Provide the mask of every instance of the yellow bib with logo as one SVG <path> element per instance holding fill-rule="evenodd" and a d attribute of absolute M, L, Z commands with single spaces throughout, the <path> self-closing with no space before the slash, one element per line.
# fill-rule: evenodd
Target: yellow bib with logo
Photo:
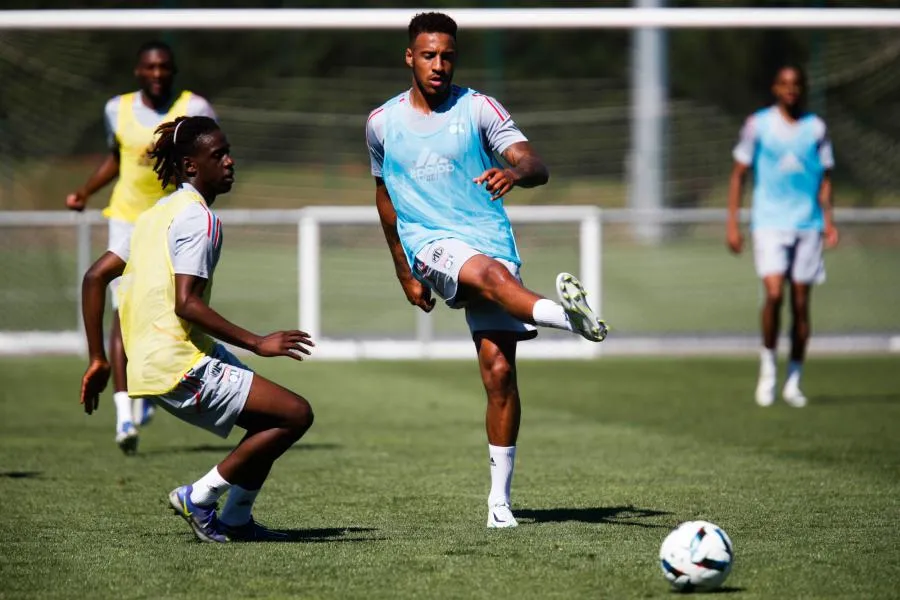
<path fill-rule="evenodd" d="M 134 222 L 140 214 L 155 204 L 161 197 L 174 191 L 174 187 L 163 188 L 153 168 L 153 163 L 148 154 L 155 141 L 155 129 L 159 124 L 170 121 L 180 116 L 185 116 L 192 93 L 184 90 L 156 125 L 148 128 L 139 122 L 134 111 L 135 96 L 141 92 L 125 94 L 120 97 L 117 121 L 115 125 L 115 134 L 119 149 L 119 176 L 112 193 L 110 204 L 103 212 L 104 217 Z"/>
<path fill-rule="evenodd" d="M 194 202 L 206 203 L 199 194 L 188 190 L 179 190 L 166 203 L 158 204 L 141 215 L 132 234 L 130 255 L 119 287 L 120 319 L 125 352 L 128 358 L 127 371 L 129 393 L 134 396 L 159 395 L 170 391 L 178 385 L 183 375 L 214 349 L 213 339 L 188 322 L 178 317 L 175 312 L 175 275 L 169 252 L 168 230 L 176 216 Z M 212 287 L 212 273 L 202 299 L 208 303 Z"/>

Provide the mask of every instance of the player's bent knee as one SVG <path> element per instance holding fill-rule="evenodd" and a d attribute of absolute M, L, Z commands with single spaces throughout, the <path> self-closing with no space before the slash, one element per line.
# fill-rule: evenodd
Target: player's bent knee
<path fill-rule="evenodd" d="M 296 401 L 292 403 L 292 406 L 285 418 L 287 428 L 300 437 L 311 427 L 314 421 L 314 414 L 310 404 L 300 396 L 296 396 Z"/>

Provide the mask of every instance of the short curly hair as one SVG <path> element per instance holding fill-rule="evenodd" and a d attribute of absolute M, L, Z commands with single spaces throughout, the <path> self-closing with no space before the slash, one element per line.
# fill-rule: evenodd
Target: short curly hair
<path fill-rule="evenodd" d="M 457 31 L 458 28 L 456 22 L 446 14 L 438 12 L 417 13 L 410 22 L 408 27 L 409 39 L 411 45 L 420 33 L 444 33 L 456 39 Z"/>

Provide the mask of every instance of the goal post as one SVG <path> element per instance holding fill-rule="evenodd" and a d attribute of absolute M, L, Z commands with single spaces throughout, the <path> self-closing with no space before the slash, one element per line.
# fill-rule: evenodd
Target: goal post
<path fill-rule="evenodd" d="M 900 9 L 884 8 L 519 8 L 443 8 L 464 29 L 615 29 L 649 27 L 673 29 L 702 28 L 900 28 Z M 0 29 L 128 30 L 169 29 L 403 29 L 413 15 L 424 10 L 402 9 L 73 9 L 69 10 L 0 10 Z"/>

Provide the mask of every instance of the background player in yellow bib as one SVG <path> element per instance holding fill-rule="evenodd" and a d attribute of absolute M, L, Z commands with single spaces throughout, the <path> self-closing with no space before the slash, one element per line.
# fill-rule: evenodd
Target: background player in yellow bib
<path fill-rule="evenodd" d="M 143 213 L 135 225 L 130 245 L 123 245 L 106 252 L 85 274 L 83 286 L 83 313 L 91 361 L 82 381 L 81 400 L 88 415 L 97 408 L 99 395 L 108 382 L 110 369 L 103 347 L 103 316 L 106 288 L 113 279 L 122 275 L 120 290 L 122 335 L 128 360 L 128 378 L 133 390 L 184 421 L 226 438 L 235 424 L 247 433 L 227 457 L 193 484 L 181 486 L 169 493 L 169 505 L 190 525 L 198 539 L 207 542 L 278 539 L 286 536 L 257 525 L 251 514 L 253 503 L 275 460 L 306 433 L 314 418 L 306 399 L 256 374 L 210 336 L 263 356 L 286 356 L 300 360 L 313 344 L 306 333 L 294 330 L 259 336 L 230 322 L 208 305 L 223 238 L 220 220 L 209 208 L 218 195 L 229 192 L 233 183 L 234 167 L 227 139 L 214 120 L 207 117 L 182 117 L 159 127 L 160 136 L 152 153 L 162 185 L 177 184 L 177 190 Z M 220 516 L 217 512 L 216 502 L 228 491 L 228 497 Z"/>
<path fill-rule="evenodd" d="M 150 41 L 139 47 L 134 74 L 140 87 L 138 91 L 115 96 L 106 103 L 104 117 L 110 153 L 81 188 L 67 196 L 66 204 L 69 209 L 82 211 L 90 197 L 118 177 L 108 206 L 104 211 L 109 227 L 108 249 L 127 244 L 137 217 L 157 202 L 163 193 L 148 154 L 154 143 L 154 131 L 160 124 L 180 116 L 205 116 L 216 119 L 214 111 L 205 99 L 188 91 L 174 92 L 174 77 L 177 71 L 173 52 L 164 42 Z M 137 448 L 138 435 L 137 426 L 148 422 L 153 412 L 153 405 L 138 398 L 133 401 L 129 398 L 126 374 L 126 358 L 122 346 L 115 291 L 117 282 L 111 285 L 114 312 L 109 340 L 116 410 L 116 442 L 125 453 L 133 453 Z M 174 187 L 164 190 L 172 193 Z"/>

